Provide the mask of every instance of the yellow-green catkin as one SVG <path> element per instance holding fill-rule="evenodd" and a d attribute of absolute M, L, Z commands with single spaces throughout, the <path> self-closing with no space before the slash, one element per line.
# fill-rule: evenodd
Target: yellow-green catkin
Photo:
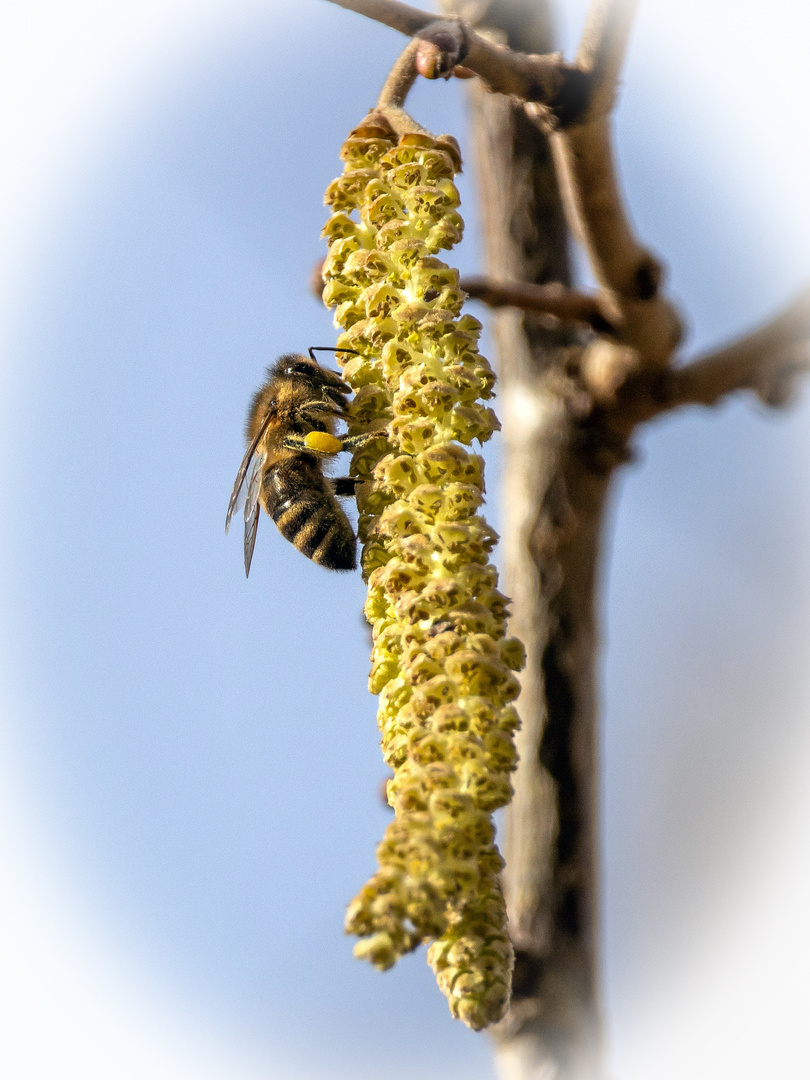
<path fill-rule="evenodd" d="M 323 230 L 330 247 L 324 267 L 324 299 L 343 331 L 337 344 L 360 354 L 346 358 L 343 375 L 355 391 L 352 432 L 380 432 L 355 454 L 363 573 L 369 587 L 365 613 L 374 630 L 370 690 L 380 697 L 378 716 L 384 757 L 395 773 L 386 790 L 396 815 L 377 851 L 379 869 L 347 909 L 346 930 L 362 937 L 354 952 L 383 970 L 424 941 L 432 941 L 427 956 L 454 1015 L 476 1030 L 500 1019 L 508 1004 L 513 959 L 499 877 L 503 861 L 495 845 L 492 813 L 511 797 L 510 773 L 517 765 L 513 737 L 519 721 L 512 703 L 520 688 L 514 673 L 525 659 L 521 643 L 506 636 L 507 599 L 497 590 L 497 573 L 488 556 L 498 537 L 479 513 L 484 491 L 483 460 L 465 447 L 487 439 L 500 425 L 485 400 L 492 396 L 494 373 L 477 349 L 480 323 L 462 310 L 458 273 L 435 256 L 460 240 L 463 226 L 453 174 L 461 167 L 458 146 L 451 137 L 412 132 L 398 138 L 383 117 L 373 115 L 349 136 L 340 153 L 346 168 L 325 194 L 333 213 Z"/>

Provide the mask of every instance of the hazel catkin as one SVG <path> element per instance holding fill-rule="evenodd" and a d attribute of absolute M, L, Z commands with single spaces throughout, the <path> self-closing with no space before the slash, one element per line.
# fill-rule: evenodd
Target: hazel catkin
<path fill-rule="evenodd" d="M 460 240 L 463 228 L 454 176 L 462 164 L 455 139 L 415 132 L 397 136 L 382 114 L 372 114 L 345 142 L 341 152 L 346 168 L 325 193 L 332 212 L 323 232 L 329 243 L 322 295 L 342 331 L 337 345 L 358 353 L 347 357 L 342 373 L 355 392 L 350 433 L 378 433 L 354 454 L 363 572 L 369 591 L 364 611 L 374 633 L 369 690 L 379 696 L 378 720 L 384 758 L 394 772 L 386 793 L 396 816 L 377 849 L 379 869 L 347 908 L 346 929 L 361 938 L 354 953 L 384 970 L 423 942 L 431 942 L 427 956 L 454 1015 L 476 1030 L 500 1019 L 508 1004 L 513 959 L 499 877 L 503 862 L 494 841 L 493 812 L 509 800 L 516 755 L 512 737 L 519 723 L 512 703 L 520 690 L 514 672 L 524 664 L 522 644 L 506 636 L 507 600 L 497 589 L 497 573 L 488 557 L 498 538 L 480 512 L 484 493 L 484 462 L 469 446 L 487 440 L 500 425 L 490 406 L 495 375 L 478 350 L 479 322 L 463 310 L 457 272 L 436 256 Z"/>

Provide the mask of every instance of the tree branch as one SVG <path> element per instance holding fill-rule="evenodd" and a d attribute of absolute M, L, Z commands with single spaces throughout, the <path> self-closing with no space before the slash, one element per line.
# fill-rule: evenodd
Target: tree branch
<path fill-rule="evenodd" d="M 609 315 L 601 310 L 599 296 L 567 288 L 559 283 L 540 285 L 525 282 L 499 281 L 483 276 L 471 276 L 460 279 L 460 287 L 470 298 L 478 300 L 492 308 L 511 306 L 552 316 L 563 321 L 581 322 L 595 329 L 604 331 L 610 329 Z"/>
<path fill-rule="evenodd" d="M 406 47 L 395 62 L 384 84 L 377 101 L 377 109 L 383 111 L 389 108 L 402 108 L 407 97 L 419 73 L 416 66 L 416 55 L 419 45 L 419 41 L 413 40 Z"/>
<path fill-rule="evenodd" d="M 544 115 L 552 114 L 559 122 L 567 123 L 583 113 L 589 99 L 589 80 L 580 67 L 565 62 L 559 53 L 529 54 L 515 51 L 484 38 L 460 19 L 439 19 L 434 15 L 393 0 L 328 0 L 339 6 L 366 16 L 410 36 L 417 36 L 441 49 L 451 40 L 452 61 L 434 72 L 427 69 L 420 72 L 428 77 L 444 76 L 463 60 L 464 68 L 480 76 L 493 91 L 518 97 L 523 100 L 540 103 L 544 108 Z M 457 42 L 460 34 L 462 42 L 460 49 Z"/>
<path fill-rule="evenodd" d="M 365 16 L 409 36 L 413 36 L 426 27 L 437 20 L 437 16 L 433 13 L 423 11 L 396 0 L 328 0 L 338 6 Z"/>
<path fill-rule="evenodd" d="M 760 328 L 719 350 L 705 354 L 670 373 L 669 408 L 687 404 L 714 405 L 727 395 L 737 390 L 748 389 L 754 391 L 765 404 L 776 407 L 785 404 L 791 395 L 793 377 L 810 368 L 810 286 L 780 314 Z"/>
<path fill-rule="evenodd" d="M 616 91 L 623 67 L 638 0 L 594 0 L 589 10 L 576 59 L 577 66 L 590 75 L 592 80 L 592 89 L 587 112 L 589 119 L 609 114 L 615 105 Z"/>
<path fill-rule="evenodd" d="M 628 368 L 620 385 L 613 385 L 601 400 L 595 395 L 601 424 L 619 438 L 628 438 L 635 427 L 682 406 L 695 405 L 714 406 L 730 394 L 742 390 L 753 391 L 767 406 L 780 407 L 789 404 L 797 377 L 810 369 L 810 286 L 783 312 L 761 327 L 719 350 L 707 353 L 678 368 L 654 371 Z"/>
<path fill-rule="evenodd" d="M 660 368 L 667 365 L 681 337 L 681 323 L 672 304 L 658 294 L 663 274 L 660 262 L 636 239 L 622 198 L 613 157 L 610 116 L 635 10 L 635 0 L 593 0 L 576 61 L 591 83 L 591 96 L 586 111 L 576 121 L 552 133 L 551 144 L 570 229 L 584 246 L 594 274 L 601 288 L 603 309 L 611 310 L 620 343 L 637 349 L 645 366 Z M 526 110 L 539 124 L 548 124 L 542 108 L 528 103 Z"/>
<path fill-rule="evenodd" d="M 415 38 L 406 47 L 400 55 L 391 70 L 380 93 L 374 112 L 384 116 L 399 136 L 407 132 L 424 132 L 423 128 L 404 110 L 404 102 L 418 75 L 417 58 L 420 43 Z"/>
<path fill-rule="evenodd" d="M 600 476 L 594 486 L 569 486 L 569 467 L 574 469 L 567 366 L 579 349 L 578 335 L 568 326 L 548 327 L 547 321 L 509 305 L 496 311 L 492 327 L 499 359 L 499 412 L 503 425 L 503 558 L 505 589 L 514 598 L 509 629 L 525 643 L 528 663 L 521 674 L 519 764 L 513 780 L 515 795 L 503 818 L 504 888 L 516 958 L 510 1011 L 493 1033 L 500 1080 L 528 1080 L 542 1076 L 568 1080 L 593 1080 L 600 1075 L 601 1039 L 598 999 L 598 937 L 596 780 L 594 662 L 587 649 L 593 637 L 592 571 L 599 555 L 592 525 L 601 521 L 597 507 L 608 480 Z M 532 122 L 516 99 L 486 92 L 480 79 L 468 83 L 487 274 L 496 282 L 570 286 L 569 242 L 545 130 Z M 511 0 L 492 0 L 483 19 L 511 48 L 540 53 L 552 49 L 549 3 L 533 0 L 530 7 Z"/>

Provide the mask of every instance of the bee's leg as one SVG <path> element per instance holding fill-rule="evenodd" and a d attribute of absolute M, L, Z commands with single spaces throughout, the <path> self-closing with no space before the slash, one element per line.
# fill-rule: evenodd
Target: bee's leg
<path fill-rule="evenodd" d="M 303 437 L 291 435 L 284 438 L 283 443 L 284 448 L 304 452 L 308 451 L 308 448 Z"/>
<path fill-rule="evenodd" d="M 345 392 L 335 388 L 325 387 L 323 391 L 323 401 L 327 408 L 337 415 L 345 416 L 349 416 L 349 406 L 346 397 Z"/>
<path fill-rule="evenodd" d="M 342 448 L 343 451 L 352 451 L 363 445 L 367 442 L 375 438 L 385 435 L 386 432 L 378 431 L 364 433 L 359 435 L 341 438 Z"/>
<path fill-rule="evenodd" d="M 333 416 L 341 418 L 345 417 L 347 413 L 346 407 L 344 402 L 337 402 L 329 400 L 322 400 L 309 403 L 308 405 L 301 409 L 300 414 L 304 419 L 310 422 L 318 422 L 322 416 Z"/>
<path fill-rule="evenodd" d="M 327 432 L 311 431 L 306 436 L 290 435 L 284 438 L 283 443 L 284 448 L 321 457 L 331 457 L 343 450 L 343 441 Z"/>
<path fill-rule="evenodd" d="M 360 483 L 360 479 L 349 477 L 341 477 L 337 478 L 332 478 L 331 481 L 336 496 L 351 496 L 355 494 L 356 487 Z"/>

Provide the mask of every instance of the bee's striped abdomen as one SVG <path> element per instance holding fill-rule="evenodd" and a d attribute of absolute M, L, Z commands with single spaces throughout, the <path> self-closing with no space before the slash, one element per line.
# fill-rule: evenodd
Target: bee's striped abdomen
<path fill-rule="evenodd" d="M 356 540 L 349 521 L 320 470 L 316 460 L 311 461 L 303 455 L 297 455 L 294 460 L 285 460 L 268 470 L 263 489 L 263 499 L 267 512 L 273 519 L 282 535 L 304 554 L 318 564 L 333 570 L 353 570 L 356 565 Z"/>

